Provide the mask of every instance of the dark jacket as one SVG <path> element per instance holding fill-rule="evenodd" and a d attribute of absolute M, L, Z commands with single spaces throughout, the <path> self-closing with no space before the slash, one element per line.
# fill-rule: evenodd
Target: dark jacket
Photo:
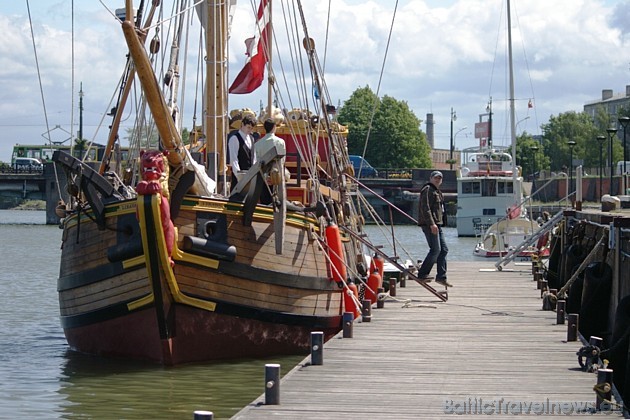
<path fill-rule="evenodd" d="M 420 192 L 418 226 L 430 226 L 434 224 L 440 226 L 444 225 L 446 222 L 446 215 L 444 209 L 444 200 L 442 192 L 436 187 L 432 183 L 428 182 L 422 188 Z"/>

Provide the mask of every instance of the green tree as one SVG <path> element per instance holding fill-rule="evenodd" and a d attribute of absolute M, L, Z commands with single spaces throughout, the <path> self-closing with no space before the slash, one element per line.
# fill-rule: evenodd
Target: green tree
<path fill-rule="evenodd" d="M 184 127 L 182 130 L 181 135 L 182 141 L 184 145 L 186 145 L 190 144 L 190 131 L 186 128 Z"/>
<path fill-rule="evenodd" d="M 76 137 L 75 141 L 74 150 L 75 157 L 77 157 L 81 159 L 83 158 L 83 154 L 85 151 L 88 143 L 86 139 Z"/>
<path fill-rule="evenodd" d="M 543 148 L 538 140 L 534 139 L 529 133 L 524 132 L 517 138 L 516 145 L 516 164 L 521 167 L 523 177 L 528 180 L 533 174 L 550 167 L 550 159 L 545 153 Z"/>
<path fill-rule="evenodd" d="M 571 151 L 568 141 L 574 141 L 573 160 L 583 160 L 583 166 L 593 168 L 599 166 L 599 149 L 600 145 L 597 140 L 598 135 L 607 136 L 606 130 L 608 118 L 604 113 L 598 111 L 594 122 L 589 115 L 582 112 L 571 111 L 557 116 L 551 116 L 548 123 L 543 125 L 543 145 L 545 154 L 550 160 L 550 169 L 554 171 L 569 170 Z M 613 162 L 617 161 L 623 154 L 622 145 L 615 135 L 613 139 Z M 607 141 L 604 147 L 604 156 L 608 156 L 607 151 Z"/>
<path fill-rule="evenodd" d="M 365 158 L 374 166 L 380 168 L 397 168 L 432 167 L 430 156 L 431 151 L 424 134 L 419 128 L 421 122 L 409 108 L 408 104 L 404 101 L 399 101 L 392 97 L 384 96 L 381 100 L 368 86 L 355 90 L 339 111 L 338 118 L 340 123 L 348 126 L 349 130 L 348 141 L 348 149 L 350 154 L 362 155 L 365 148 Z M 376 106 L 376 111 L 372 120 L 372 114 Z"/>

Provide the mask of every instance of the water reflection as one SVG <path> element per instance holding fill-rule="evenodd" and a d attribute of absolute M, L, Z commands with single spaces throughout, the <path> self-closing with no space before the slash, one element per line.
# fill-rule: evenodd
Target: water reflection
<path fill-rule="evenodd" d="M 196 364 L 171 367 L 166 367 L 143 363 L 100 358 L 68 351 L 65 356 L 65 361 L 60 378 L 59 392 L 65 400 L 65 404 L 60 404 L 64 417 L 136 419 L 156 418 L 173 419 L 190 419 L 195 410 L 212 410 L 216 418 L 229 418 L 264 392 L 264 364 L 269 363 L 280 363 L 283 375 L 304 359 L 305 355 L 252 360 L 237 360 L 218 363 Z"/>

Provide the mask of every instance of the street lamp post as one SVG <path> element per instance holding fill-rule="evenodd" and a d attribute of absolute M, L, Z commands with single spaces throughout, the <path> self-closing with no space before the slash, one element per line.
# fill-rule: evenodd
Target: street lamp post
<path fill-rule="evenodd" d="M 517 130 L 519 125 L 519 124 L 529 119 L 530 117 L 531 116 L 526 116 L 526 117 L 518 121 L 515 126 L 516 128 Z"/>
<path fill-rule="evenodd" d="M 533 164 L 532 177 L 532 181 L 535 181 L 536 177 L 536 156 L 537 152 L 539 149 L 539 147 L 535 145 L 534 145 L 530 147 L 531 152 L 532 150 Z"/>
<path fill-rule="evenodd" d="M 604 142 L 606 139 L 606 137 L 602 135 L 598 135 L 596 138 L 600 145 L 599 169 L 599 194 L 601 198 L 602 192 L 603 169 L 603 146 Z"/>
<path fill-rule="evenodd" d="M 613 196 L 613 175 L 614 171 L 613 162 L 613 135 L 617 133 L 617 128 L 611 127 L 607 129 L 609 139 L 609 148 L 608 152 L 610 172 L 610 177 L 609 194 Z"/>
<path fill-rule="evenodd" d="M 450 123 L 450 155 L 449 153 L 450 168 L 452 171 L 453 167 L 453 155 L 454 147 L 453 143 L 454 139 L 453 130 L 453 122 L 457 119 L 456 110 L 455 112 L 451 106 Z"/>
<path fill-rule="evenodd" d="M 573 184 L 573 148 L 575 147 L 576 143 L 576 142 L 572 140 L 567 142 L 568 145 L 570 149 L 570 164 L 569 169 L 570 173 L 569 179 L 570 177 L 569 187 L 570 191 L 568 193 L 569 197 L 573 192 L 574 191 Z M 571 201 L 573 201 L 572 198 Z"/>
<path fill-rule="evenodd" d="M 627 159 L 626 138 L 626 129 L 630 121 L 630 117 L 626 116 L 622 116 L 617 119 L 623 128 L 623 157 L 624 161 L 623 166 L 623 195 L 627 194 L 627 180 L 626 163 Z"/>
<path fill-rule="evenodd" d="M 454 134 L 453 149 L 457 148 L 456 147 L 456 139 L 458 134 L 464 130 L 465 130 L 469 127 L 465 126 L 461 128 Z M 458 160 L 456 159 L 452 159 L 452 161 L 456 162 Z M 461 154 L 460 152 L 460 156 L 461 158 Z"/>

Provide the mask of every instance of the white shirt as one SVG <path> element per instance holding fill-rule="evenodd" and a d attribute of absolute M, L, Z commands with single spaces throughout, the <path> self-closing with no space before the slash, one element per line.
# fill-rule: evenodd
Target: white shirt
<path fill-rule="evenodd" d="M 240 166 L 238 160 L 238 154 L 240 146 L 239 140 L 236 134 L 234 134 L 228 139 L 229 155 L 229 164 L 231 165 L 233 173 L 241 172 Z M 253 154 L 253 137 L 249 134 L 247 134 L 240 129 L 239 132 L 244 141 L 245 146 L 251 150 L 252 150 L 252 166 L 256 161 L 256 157 L 254 152 Z"/>
<path fill-rule="evenodd" d="M 286 150 L 285 141 L 281 138 L 272 133 L 268 133 L 262 138 L 257 141 L 254 147 L 255 154 L 257 162 L 265 154 L 274 147 L 276 147 L 282 153 L 286 155 Z"/>

